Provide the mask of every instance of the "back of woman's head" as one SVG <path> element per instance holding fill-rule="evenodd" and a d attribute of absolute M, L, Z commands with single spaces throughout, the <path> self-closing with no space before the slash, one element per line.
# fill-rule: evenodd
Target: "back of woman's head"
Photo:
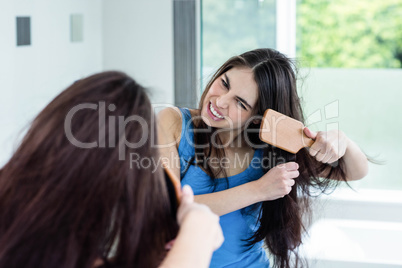
<path fill-rule="evenodd" d="M 154 160 L 158 154 L 152 146 L 155 142 L 151 105 L 144 89 L 128 76 L 119 72 L 105 72 L 77 81 L 59 95 L 36 117 L 18 149 L 0 172 L 0 267 L 92 267 L 96 258 L 113 255 L 115 263 L 138 267 L 156 267 L 162 258 L 165 243 L 173 237 L 177 229 L 175 221 L 171 216 L 169 202 L 163 177 Z"/>

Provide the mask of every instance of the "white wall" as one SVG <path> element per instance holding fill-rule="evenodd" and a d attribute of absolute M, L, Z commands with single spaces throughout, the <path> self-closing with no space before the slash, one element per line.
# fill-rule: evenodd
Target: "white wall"
<path fill-rule="evenodd" d="M 99 71 L 112 69 L 126 72 L 142 84 L 150 89 L 153 104 L 174 102 L 173 84 L 173 2 L 164 0 L 0 0 L 0 81 L 1 89 L 0 106 L 0 167 L 8 160 L 19 139 L 24 135 L 23 130 L 42 108 L 73 81 Z M 31 45 L 16 47 L 16 16 L 31 16 Z M 70 43 L 70 14 L 81 13 L 84 19 L 84 40 L 80 43 Z"/>
<path fill-rule="evenodd" d="M 103 39 L 104 50 L 103 51 L 103 65 L 105 69 L 116 69 L 125 71 L 143 85 L 150 88 L 152 103 L 168 103 L 173 104 L 174 100 L 173 86 L 174 82 L 173 71 L 173 1 L 165 0 L 105 0 L 103 18 L 104 18 Z"/>
<path fill-rule="evenodd" d="M 16 142 L 16 137 L 21 131 L 48 102 L 70 83 L 86 75 L 102 70 L 102 61 L 101 57 L 102 45 L 101 31 L 102 19 L 102 2 L 98 0 L 90 0 L 86 1 L 80 0 L 0 0 L 0 83 L 1 87 L 0 110 L 0 167 L 9 158 Z M 16 47 L 16 16 L 31 16 L 31 45 Z M 84 41 L 80 43 L 70 43 L 70 17 L 71 13 L 81 13 L 84 17 Z"/>

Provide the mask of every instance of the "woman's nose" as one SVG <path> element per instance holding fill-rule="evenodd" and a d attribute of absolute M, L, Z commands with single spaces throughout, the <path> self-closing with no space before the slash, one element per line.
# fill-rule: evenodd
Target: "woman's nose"
<path fill-rule="evenodd" d="M 216 103 L 217 107 L 219 108 L 226 109 L 228 106 L 228 98 L 226 94 L 225 95 L 221 95 L 221 96 L 217 98 Z"/>

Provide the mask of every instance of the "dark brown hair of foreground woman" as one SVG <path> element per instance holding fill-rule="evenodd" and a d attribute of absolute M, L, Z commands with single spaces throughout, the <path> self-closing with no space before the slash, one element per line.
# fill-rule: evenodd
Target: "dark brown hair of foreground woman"
<path fill-rule="evenodd" d="M 145 130 L 150 133 L 152 126 L 148 124 L 144 130 L 137 120 L 126 124 L 124 132 L 120 133 L 117 126 L 118 116 L 128 117 L 136 114 L 149 124 L 152 116 L 151 106 L 143 88 L 125 74 L 117 72 L 106 72 L 97 74 L 76 82 L 60 94 L 36 117 L 21 144 L 9 161 L 0 171 L 0 267 L 9 268 L 13 267 L 36 268 L 93 267 L 95 260 L 112 255 L 115 264 L 127 267 L 156 267 L 164 257 L 165 243 L 173 238 L 177 231 L 176 221 L 171 215 L 165 183 L 160 173 L 152 173 L 153 168 L 138 169 L 135 165 L 130 169 L 130 154 L 135 153 L 152 159 L 157 153 L 151 146 L 156 140 L 147 137 L 145 143 L 138 148 L 125 147 L 124 160 L 119 160 L 120 145 L 126 140 L 132 143 L 140 141 Z M 103 141 L 106 145 L 84 150 L 74 145 L 67 138 L 65 130 L 65 119 L 71 109 L 85 103 L 98 105 L 96 109 L 80 109 L 72 119 L 72 133 L 77 141 L 88 143 L 97 141 L 99 146 Z M 100 102 L 104 102 L 106 109 L 105 123 L 100 120 Z M 100 140 L 100 130 L 105 132 L 104 140 Z M 112 113 L 109 108 L 110 103 L 117 108 Z M 114 131 L 115 137 L 108 134 Z M 109 118 L 115 118 L 114 124 Z M 108 144 L 115 144 L 114 148 Z M 109 123 L 115 126 L 110 128 Z"/>

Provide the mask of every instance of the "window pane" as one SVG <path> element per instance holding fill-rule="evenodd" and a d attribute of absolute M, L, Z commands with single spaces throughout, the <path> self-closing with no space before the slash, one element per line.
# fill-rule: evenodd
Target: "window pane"
<path fill-rule="evenodd" d="M 201 0 L 201 66 L 202 78 L 207 77 L 221 65 L 230 57 L 252 49 L 263 47 L 268 47 L 275 48 L 276 40 L 276 9 L 275 0 Z"/>
<path fill-rule="evenodd" d="M 297 50 L 298 56 L 303 58 L 304 63 L 311 67 L 371 68 L 402 68 L 402 0 L 357 1 L 343 0 L 298 0 L 297 15 L 297 25 L 298 29 L 297 36 Z"/>
<path fill-rule="evenodd" d="M 402 190 L 402 169 L 400 153 L 402 149 L 400 135 L 402 131 L 402 119 L 398 116 L 400 108 L 402 77 L 402 0 L 359 1 L 331 0 L 333 1 L 298 0 L 297 15 L 298 58 L 303 68 L 301 73 L 305 75 L 304 83 L 299 83 L 305 107 L 304 112 L 315 130 L 326 130 L 335 126 L 344 132 L 362 148 L 364 152 L 378 160 L 385 161 L 384 165 L 371 164 L 368 176 L 363 180 L 351 183 L 356 188 Z"/>

